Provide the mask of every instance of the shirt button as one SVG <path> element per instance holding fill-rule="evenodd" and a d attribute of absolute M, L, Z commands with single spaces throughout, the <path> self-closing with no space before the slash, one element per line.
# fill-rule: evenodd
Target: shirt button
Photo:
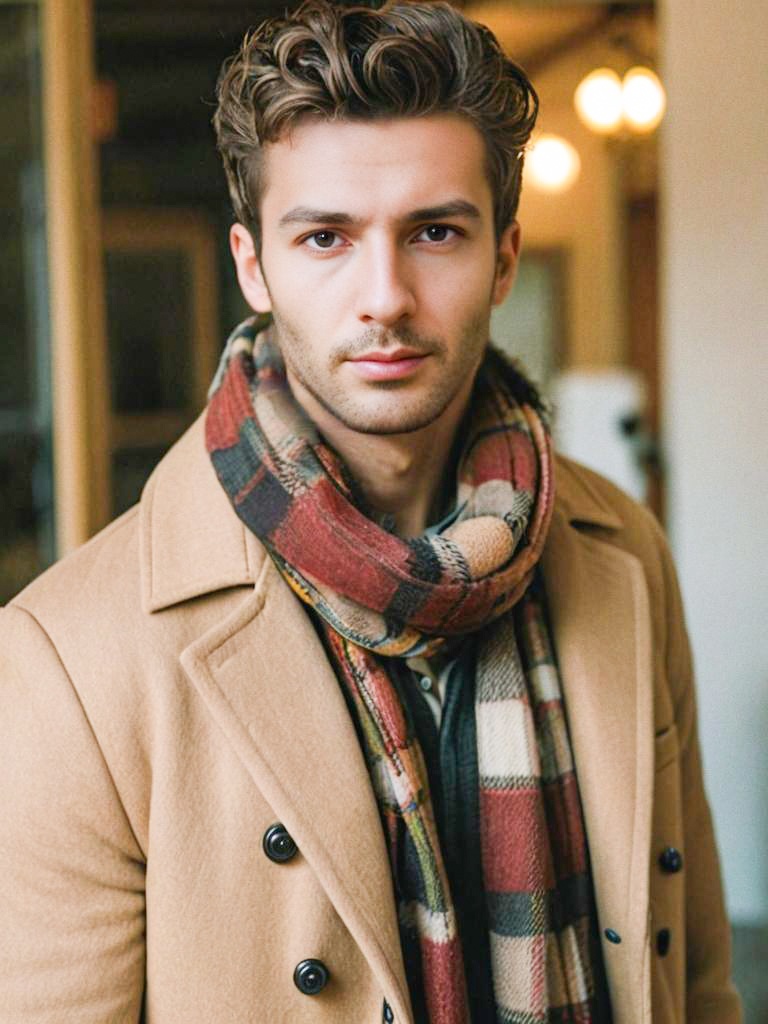
<path fill-rule="evenodd" d="M 610 943 L 618 944 L 622 941 L 620 936 L 614 929 L 607 928 L 604 932 L 605 937 Z"/>
<path fill-rule="evenodd" d="M 664 957 L 666 956 L 669 950 L 671 938 L 670 930 L 668 928 L 664 928 L 658 931 L 656 938 L 657 951 L 659 956 Z"/>
<path fill-rule="evenodd" d="M 424 675 L 420 677 L 419 684 L 421 688 L 424 692 L 430 692 L 432 689 L 432 681 L 429 676 Z"/>
<path fill-rule="evenodd" d="M 383 1007 L 383 1019 L 387 1024 L 391 1024 L 394 1020 L 394 1015 L 392 1010 L 387 1001 L 385 999 Z"/>
<path fill-rule="evenodd" d="M 281 863 L 288 861 L 294 857 L 297 852 L 296 843 L 284 827 L 278 823 L 269 827 L 263 836 L 263 849 L 267 856 L 274 862 Z"/>
<path fill-rule="evenodd" d="M 321 992 L 326 986 L 330 977 L 330 973 L 322 961 L 310 958 L 302 961 L 296 966 L 293 977 L 296 987 L 303 993 L 307 995 L 315 995 Z"/>
<path fill-rule="evenodd" d="M 683 856 L 679 850 L 671 846 L 663 850 L 659 857 L 659 865 L 663 871 L 670 874 L 679 872 L 683 866 Z"/>

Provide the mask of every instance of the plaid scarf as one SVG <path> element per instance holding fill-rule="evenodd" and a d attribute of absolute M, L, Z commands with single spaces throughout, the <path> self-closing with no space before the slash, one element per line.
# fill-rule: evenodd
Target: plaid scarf
<path fill-rule="evenodd" d="M 468 1024 L 469 1012 L 461 943 L 435 822 L 423 756 L 380 655 L 404 658 L 437 652 L 449 637 L 482 630 L 477 665 L 475 706 L 482 864 L 497 1019 L 505 1024 L 591 1021 L 594 987 L 590 958 L 590 886 L 585 835 L 557 671 L 543 606 L 529 585 L 544 544 L 553 502 L 550 442 L 535 407 L 514 397 L 525 392 L 519 376 L 492 349 L 484 359 L 473 394 L 467 439 L 459 464 L 456 499 L 461 515 L 442 535 L 401 540 L 366 516 L 345 469 L 292 397 L 278 350 L 263 318 L 250 318 L 231 335 L 213 386 L 206 421 L 206 442 L 218 477 L 241 520 L 261 539 L 287 583 L 320 617 L 331 657 L 357 716 L 372 783 L 385 825 L 402 937 L 420 948 L 420 979 L 430 1024 Z"/>

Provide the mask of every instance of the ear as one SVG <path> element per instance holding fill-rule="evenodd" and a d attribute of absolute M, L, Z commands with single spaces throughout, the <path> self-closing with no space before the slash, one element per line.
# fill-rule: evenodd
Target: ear
<path fill-rule="evenodd" d="M 515 279 L 520 249 L 521 237 L 520 224 L 515 219 L 503 231 L 499 240 L 497 252 L 496 270 L 492 295 L 492 305 L 499 305 L 504 301 Z"/>
<path fill-rule="evenodd" d="M 256 312 L 270 312 L 272 307 L 271 299 L 251 234 L 245 226 L 236 222 L 230 229 L 229 240 L 238 280 L 243 296 L 250 307 Z"/>

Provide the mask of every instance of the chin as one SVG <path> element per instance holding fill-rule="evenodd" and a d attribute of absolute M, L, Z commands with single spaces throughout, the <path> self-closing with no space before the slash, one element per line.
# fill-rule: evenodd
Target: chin
<path fill-rule="evenodd" d="M 336 388 L 322 389 L 296 375 L 297 381 L 305 393 L 302 403 L 310 418 L 314 419 L 323 433 L 323 419 L 328 415 L 345 428 L 359 434 L 374 436 L 389 436 L 415 433 L 430 426 L 442 417 L 456 399 L 459 389 L 443 387 L 439 389 L 423 385 L 417 389 L 400 385 L 379 386 L 377 395 L 366 389 Z"/>
<path fill-rule="evenodd" d="M 385 436 L 413 433 L 427 428 L 442 416 L 446 407 L 408 411 L 386 412 L 379 410 L 370 411 L 342 409 L 329 409 L 336 419 L 349 429 L 362 434 Z"/>

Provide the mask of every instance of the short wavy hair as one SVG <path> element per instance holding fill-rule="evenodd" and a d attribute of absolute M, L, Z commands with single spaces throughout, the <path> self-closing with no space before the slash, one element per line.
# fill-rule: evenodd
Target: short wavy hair
<path fill-rule="evenodd" d="M 491 30 L 470 20 L 446 2 L 387 2 L 381 8 L 345 7 L 323 0 L 308 0 L 284 18 L 269 18 L 245 37 L 237 53 L 224 63 L 217 84 L 217 107 L 213 121 L 236 218 L 248 228 L 258 246 L 261 240 L 259 205 L 262 183 L 261 155 L 264 144 L 277 141 L 302 118 L 313 117 L 329 120 L 366 120 L 454 113 L 468 118 L 485 140 L 488 178 L 492 191 L 497 238 L 517 214 L 524 155 L 538 112 L 538 96 L 523 70 L 503 53 Z"/>

